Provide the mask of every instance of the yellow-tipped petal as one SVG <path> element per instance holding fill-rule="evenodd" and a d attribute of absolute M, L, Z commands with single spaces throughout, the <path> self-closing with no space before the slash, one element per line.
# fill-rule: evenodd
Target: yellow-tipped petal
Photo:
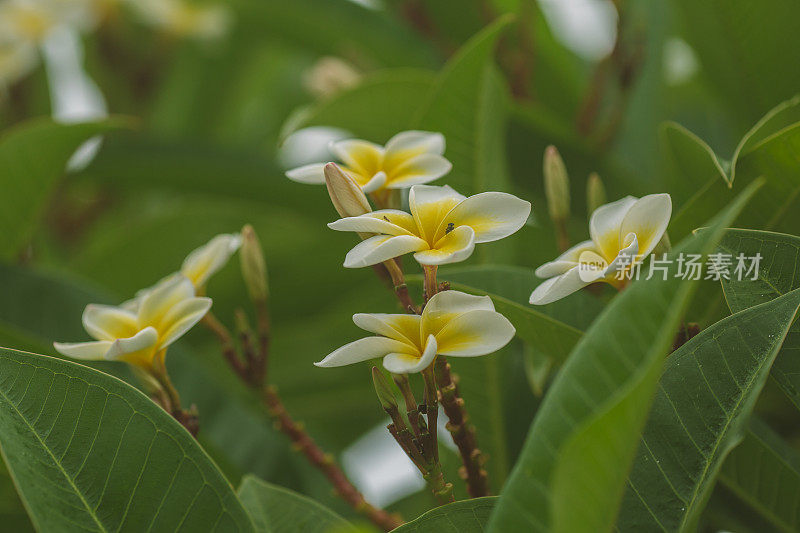
<path fill-rule="evenodd" d="M 388 167 L 389 178 L 386 187 L 394 189 L 407 188 L 419 184 L 423 184 L 431 182 L 448 173 L 452 168 L 452 164 L 446 159 L 440 155 L 424 153 L 407 159 L 390 169 Z"/>
<path fill-rule="evenodd" d="M 174 306 L 183 301 L 194 297 L 194 287 L 189 279 L 181 276 L 169 279 L 167 282 L 158 285 L 149 292 L 145 294 L 140 303 L 138 314 L 138 320 L 140 325 L 151 325 L 158 328 L 164 318 Z"/>
<path fill-rule="evenodd" d="M 531 211 L 531 204 L 510 194 L 499 192 L 485 192 L 470 197 L 459 203 L 443 218 L 436 232 L 436 237 L 441 238 L 449 228 L 465 225 L 469 226 L 475 231 L 475 242 L 479 243 L 495 241 L 508 236 L 519 230 L 526 223 Z"/>
<path fill-rule="evenodd" d="M 427 243 L 415 236 L 408 235 L 394 236 L 378 235 L 367 239 L 358 244 L 345 256 L 344 268 L 356 268 L 374 265 L 405 254 L 427 248 Z"/>
<path fill-rule="evenodd" d="M 107 360 L 119 360 L 145 367 L 150 366 L 158 348 L 158 333 L 156 329 L 152 327 L 147 327 L 142 330 L 132 337 L 119 339 L 113 342 L 105 356 Z"/>
<path fill-rule="evenodd" d="M 617 201 L 604 205 L 593 212 L 590 222 L 590 235 L 598 250 L 605 259 L 610 262 L 615 258 L 620 248 L 620 228 L 625 215 L 637 199 L 631 196 L 628 196 Z"/>
<path fill-rule="evenodd" d="M 118 338 L 129 337 L 135 334 L 139 329 L 137 318 L 134 313 L 118 307 L 95 304 L 90 304 L 85 309 L 82 318 L 83 326 L 89 334 L 96 339 L 101 340 L 112 341 Z"/>
<path fill-rule="evenodd" d="M 497 351 L 508 343 L 513 337 L 515 333 L 515 327 L 502 315 L 494 311 L 486 310 L 476 310 L 461 314 L 447 323 L 436 336 L 440 354 L 458 357 L 469 357 L 485 355 Z"/>
<path fill-rule="evenodd" d="M 420 251 L 414 254 L 415 259 L 422 265 L 440 265 L 462 261 L 468 258 L 473 252 L 475 243 L 475 234 L 471 227 L 467 226 L 460 226 L 451 231 L 438 241 L 432 249 Z"/>
<path fill-rule="evenodd" d="M 411 213 L 417 225 L 420 237 L 428 241 L 433 241 L 440 223 L 444 217 L 448 213 L 459 203 L 466 198 L 448 186 L 414 185 L 409 192 L 409 205 Z"/>
<path fill-rule="evenodd" d="M 634 233 L 638 240 L 638 252 L 643 257 L 648 255 L 660 241 L 668 226 L 672 210 L 671 198 L 669 194 L 663 193 L 644 196 L 635 202 L 625 215 L 621 223 L 619 235 L 622 241 L 629 233 Z"/>
<path fill-rule="evenodd" d="M 382 337 L 367 337 L 353 342 L 341 347 L 327 356 L 322 360 L 313 364 L 319 367 L 337 367 L 361 362 L 376 358 L 384 357 L 386 354 L 397 352 L 402 353 L 410 348 L 407 344 L 399 341 Z"/>
<path fill-rule="evenodd" d="M 182 265 L 181 274 L 187 278 L 198 288 L 205 286 L 209 278 L 226 264 L 230 258 L 241 246 L 241 236 L 237 234 L 223 234 L 215 237 L 205 245 L 198 248 L 189 254 Z"/>
<path fill-rule="evenodd" d="M 431 335 L 426 340 L 425 348 L 422 354 L 416 355 L 401 352 L 391 353 L 386 355 L 383 360 L 383 366 L 389 371 L 396 374 L 417 373 L 427 368 L 434 360 L 437 354 L 437 342 L 435 336 Z"/>
<path fill-rule="evenodd" d="M 419 315 L 403 314 L 370 314 L 360 313 L 353 316 L 354 323 L 360 328 L 366 331 L 407 343 L 415 347 L 419 347 L 421 318 Z"/>
<path fill-rule="evenodd" d="M 55 350 L 62 355 L 75 359 L 86 360 L 101 360 L 105 359 L 105 355 L 111 347 L 113 341 L 91 341 L 93 342 L 70 343 L 53 343 Z"/>
<path fill-rule="evenodd" d="M 299 183 L 316 184 L 320 184 L 325 182 L 325 163 L 313 163 L 286 171 L 285 174 L 288 178 Z"/>
<path fill-rule="evenodd" d="M 184 334 L 203 318 L 210 308 L 212 304 L 211 298 L 201 297 L 195 297 L 182 301 L 170 309 L 161 321 L 159 325 L 159 335 L 160 337 L 159 348 L 164 348 L 168 346 Z"/>
<path fill-rule="evenodd" d="M 383 147 L 364 140 L 353 139 L 335 142 L 330 143 L 330 150 L 334 154 L 350 169 L 357 173 L 369 178 L 373 176 L 382 169 L 383 157 Z"/>

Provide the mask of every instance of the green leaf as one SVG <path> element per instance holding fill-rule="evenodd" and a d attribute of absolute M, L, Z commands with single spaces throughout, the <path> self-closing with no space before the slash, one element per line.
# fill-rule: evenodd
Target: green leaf
<path fill-rule="evenodd" d="M 311 499 L 284 488 L 267 483 L 252 475 L 247 475 L 243 479 L 237 492 L 239 499 L 251 518 L 256 532 L 283 533 L 328 533 L 333 530 L 343 532 L 353 528 L 348 522 L 334 512 Z"/>
<path fill-rule="evenodd" d="M 382 70 L 367 76 L 356 86 L 340 92 L 329 98 L 311 106 L 302 108 L 294 112 L 283 125 L 280 136 L 281 142 L 297 130 L 312 126 L 329 126 L 344 129 L 357 137 L 383 143 L 399 131 L 409 129 L 411 125 L 411 118 L 410 110 L 416 109 L 429 92 L 433 84 L 434 76 L 430 71 L 407 69 Z"/>
<path fill-rule="evenodd" d="M 742 253 L 747 259 L 761 254 L 757 279 L 740 279 L 734 274 L 729 280 L 721 279 L 722 287 L 730 310 L 735 313 L 759 304 L 772 300 L 800 287 L 800 237 L 763 231 L 734 229 L 727 232 L 719 246 L 719 251 L 733 256 L 733 267 L 737 264 L 736 257 Z M 772 368 L 771 375 L 790 400 L 800 409 L 800 323 L 795 323 L 791 328 L 778 357 Z"/>
<path fill-rule="evenodd" d="M 704 330 L 669 356 L 664 371 L 630 476 L 617 526 L 622 532 L 661 529 L 665 531 L 687 531 L 692 529 L 708 497 L 717 473 L 730 450 L 741 440 L 747 421 L 800 304 L 800 291 L 795 291 L 781 298 L 741 311 Z"/>
<path fill-rule="evenodd" d="M 800 506 L 800 454 L 785 442 L 760 420 L 752 419 L 741 443 L 732 450 L 723 464 L 718 476 L 719 483 L 728 489 L 771 524 L 780 530 L 788 533 L 800 530 L 800 518 L 795 510 Z"/>
<path fill-rule="evenodd" d="M 452 57 L 439 75 L 432 90 L 419 109 L 414 122 L 417 128 L 444 133 L 447 143 L 446 156 L 453 164 L 453 169 L 447 179 L 449 184 L 463 194 L 469 195 L 483 191 L 508 187 L 504 142 L 505 124 L 508 104 L 505 87 L 492 59 L 496 41 L 514 18 L 510 16 L 503 16 L 474 36 Z"/>
<path fill-rule="evenodd" d="M 713 85 L 717 93 L 737 116 L 745 120 L 753 120 L 766 111 L 774 102 L 791 97 L 800 85 L 800 71 L 784 68 L 784 58 L 795 57 L 800 51 L 798 43 L 785 37 L 800 32 L 800 24 L 796 15 L 796 4 L 789 0 L 765 0 L 756 4 L 745 0 L 712 0 L 701 2 L 690 0 L 679 0 L 677 4 L 683 12 L 682 20 L 687 37 L 702 64 L 704 74 Z"/>
<path fill-rule="evenodd" d="M 229 484 L 208 456 L 190 435 L 170 416 L 136 389 L 113 377 L 80 365 L 49 357 L 3 349 L 0 356 L 0 441 L 5 459 L 37 529 L 45 531 L 107 531 L 128 528 L 135 530 L 161 530 L 252 531 L 250 520 Z"/>
<path fill-rule="evenodd" d="M 743 225 L 760 229 L 794 229 L 800 224 L 800 216 L 796 207 L 800 194 L 800 174 L 796 162 L 800 152 L 800 96 L 776 106 L 758 121 L 741 140 L 733 153 L 730 163 L 724 161 L 700 138 L 677 124 L 667 123 L 662 129 L 662 138 L 666 152 L 674 165 L 672 188 L 677 191 L 678 199 L 683 199 L 670 224 L 670 234 L 674 237 L 682 237 L 699 227 L 706 218 L 717 212 L 747 185 L 763 175 L 767 183 L 743 213 L 739 222 Z"/>
<path fill-rule="evenodd" d="M 93 136 L 125 127 L 130 122 L 119 119 L 88 123 L 72 124 L 58 124 L 49 119 L 38 119 L 23 123 L 5 131 L 0 138 L 0 188 L 3 192 L 0 196 L 0 259 L 10 259 L 23 248 L 31 238 L 42 216 L 48 200 L 69 159 L 80 145 Z"/>
<path fill-rule="evenodd" d="M 455 502 L 430 510 L 419 517 L 393 530 L 394 533 L 426 533 L 430 532 L 443 533 L 476 533 L 485 531 L 485 527 L 489 519 L 490 514 L 498 498 L 494 497 L 481 497 Z"/>
<path fill-rule="evenodd" d="M 612 527 L 623 492 L 627 471 L 633 459 L 666 353 L 697 283 L 676 277 L 674 267 L 666 281 L 656 278 L 636 281 L 612 301 L 579 342 L 555 379 L 536 416 L 524 448 L 490 522 L 490 531 L 607 531 Z M 673 250 L 673 259 L 679 252 L 707 254 L 713 250 L 724 229 L 753 195 L 756 187 L 750 187 L 710 224 L 714 228 L 695 237 Z"/>

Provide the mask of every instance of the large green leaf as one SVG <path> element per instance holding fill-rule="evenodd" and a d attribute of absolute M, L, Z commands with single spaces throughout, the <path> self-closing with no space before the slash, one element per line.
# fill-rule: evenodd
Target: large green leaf
<path fill-rule="evenodd" d="M 284 488 L 267 483 L 252 475 L 244 476 L 237 492 L 241 502 L 251 517 L 255 530 L 260 533 L 329 533 L 333 530 L 343 533 L 349 528 L 349 523 L 337 514 L 313 500 Z"/>
<path fill-rule="evenodd" d="M 122 120 L 111 120 L 100 122 L 73 124 L 60 124 L 48 119 L 39 119 L 24 123 L 6 131 L 0 137 L 0 215 L 0 258 L 8 259 L 18 252 L 31 238 L 43 214 L 44 209 L 57 181 L 61 176 L 69 159 L 80 145 L 93 136 L 123 127 L 127 123 Z"/>
<path fill-rule="evenodd" d="M 143 394 L 118 379 L 81 365 L 53 358 L 5 349 L 0 353 L 0 441 L 5 459 L 37 528 L 44 531 L 176 530 L 235 531 L 252 531 L 250 520 L 227 481 L 195 440 L 172 418 Z"/>
<path fill-rule="evenodd" d="M 800 454 L 785 442 L 760 420 L 752 419 L 741 443 L 732 450 L 723 464 L 718 476 L 719 483 L 728 489 L 777 529 L 788 533 L 800 530 L 800 518 L 797 513 L 800 502 Z"/>
<path fill-rule="evenodd" d="M 795 3 L 790 0 L 766 0 L 756 3 L 745 0 L 711 0 L 700 2 L 689 0 L 678 0 L 677 4 L 683 12 L 683 22 L 687 38 L 700 59 L 704 73 L 711 82 L 721 98 L 728 103 L 732 112 L 745 121 L 753 120 L 765 112 L 774 102 L 791 97 L 800 85 L 800 71 L 784 68 L 783 58 L 796 57 L 800 50 L 798 43 L 785 37 L 800 32 Z"/>
<path fill-rule="evenodd" d="M 453 170 L 447 179 L 449 184 L 463 194 L 472 194 L 487 190 L 508 188 L 504 143 L 505 123 L 508 104 L 505 86 L 492 59 L 496 43 L 503 31 L 513 19 L 507 15 L 498 19 L 469 40 L 450 60 L 439 75 L 432 90 L 418 110 L 414 122 L 418 128 L 443 133 L 447 141 L 446 157 L 453 163 Z"/>
<path fill-rule="evenodd" d="M 631 474 L 617 525 L 620 530 L 635 531 L 661 529 L 665 531 L 691 530 L 712 488 L 717 473 L 730 450 L 741 440 L 747 421 L 800 304 L 800 291 L 795 291 L 778 299 L 741 311 L 704 330 L 669 356 Z"/>
<path fill-rule="evenodd" d="M 416 109 L 426 96 L 432 87 L 434 75 L 428 71 L 405 69 L 395 69 L 376 72 L 365 77 L 357 86 L 340 92 L 330 98 L 311 106 L 299 109 L 292 114 L 283 126 L 281 133 L 281 141 L 299 129 L 311 126 L 330 126 L 344 129 L 357 137 L 383 143 L 396 133 L 410 127 L 413 113 L 409 111 Z"/>
<path fill-rule="evenodd" d="M 722 279 L 722 286 L 730 310 L 735 313 L 753 306 L 772 300 L 800 287 L 800 237 L 770 232 L 734 229 L 727 232 L 719 245 L 720 253 L 731 254 L 734 268 L 737 264 L 736 257 L 742 253 L 746 259 L 761 255 L 756 280 L 744 275 L 742 280 L 732 270 L 730 280 Z M 772 368 L 771 375 L 793 403 L 800 409 L 800 322 L 796 322 L 791 328 L 779 355 Z"/>
<path fill-rule="evenodd" d="M 494 497 L 482 497 L 455 502 L 436 508 L 425 513 L 421 516 L 392 531 L 399 533 L 426 533 L 430 532 L 443 533 L 478 533 L 484 531 L 491 512 L 498 498 Z"/>
<path fill-rule="evenodd" d="M 796 207 L 800 192 L 800 172 L 796 163 L 800 149 L 800 96 L 778 105 L 758 121 L 739 142 L 729 162 L 718 155 L 701 139 L 681 126 L 669 122 L 661 129 L 665 149 L 673 164 L 672 186 L 681 201 L 670 224 L 670 234 L 674 237 L 683 237 L 701 225 L 704 220 L 720 209 L 747 185 L 760 176 L 767 177 L 766 184 L 739 219 L 741 224 L 759 229 L 794 229 L 800 222 Z"/>
<path fill-rule="evenodd" d="M 633 459 L 666 353 L 697 283 L 675 276 L 676 270 L 672 267 L 666 281 L 658 277 L 634 282 L 607 307 L 579 342 L 556 378 L 533 423 L 525 446 L 490 522 L 490 531 L 605 531 L 612 527 L 623 492 L 627 471 Z M 751 187 L 711 222 L 712 230 L 704 232 L 678 247 L 672 253 L 673 260 L 680 252 L 706 254 L 712 251 L 725 228 L 754 193 L 755 187 Z"/>

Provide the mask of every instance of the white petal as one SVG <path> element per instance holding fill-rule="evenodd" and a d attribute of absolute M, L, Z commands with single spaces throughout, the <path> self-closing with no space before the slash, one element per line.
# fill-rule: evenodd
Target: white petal
<path fill-rule="evenodd" d="M 629 269 L 632 265 L 636 263 L 638 254 L 639 246 L 636 234 L 631 233 L 626 236 L 625 241 L 628 245 L 620 251 L 618 255 L 604 271 L 604 276 L 609 277 L 616 277 L 620 269 L 625 270 Z"/>
<path fill-rule="evenodd" d="M 142 298 L 138 313 L 139 325 L 147 325 L 158 326 L 166 314 L 170 311 L 172 307 L 183 301 L 194 297 L 195 291 L 193 284 L 188 278 L 181 276 L 172 278 L 166 282 L 155 287 Z"/>
<path fill-rule="evenodd" d="M 407 160 L 391 169 L 391 177 L 386 187 L 392 189 L 398 189 L 410 187 L 414 185 L 429 183 L 448 173 L 452 168 L 452 164 L 442 156 L 434 154 L 421 154 Z"/>
<path fill-rule="evenodd" d="M 427 243 L 415 236 L 408 235 L 396 236 L 377 235 L 369 238 L 356 245 L 346 256 L 343 266 L 347 268 L 356 268 L 373 265 L 405 254 L 427 248 Z"/>
<path fill-rule="evenodd" d="M 460 226 L 451 231 L 438 241 L 433 249 L 420 251 L 414 254 L 415 259 L 422 265 L 439 265 L 457 262 L 465 260 L 472 254 L 475 244 L 475 237 L 474 232 L 470 226 Z"/>
<path fill-rule="evenodd" d="M 419 315 L 405 314 L 372 314 L 360 313 L 353 316 L 354 323 L 360 328 L 366 331 L 408 343 L 412 346 L 418 346 L 420 339 L 420 328 L 421 318 Z"/>
<path fill-rule="evenodd" d="M 180 272 L 192 281 L 195 287 L 199 288 L 205 286 L 210 276 L 217 272 L 227 263 L 230 258 L 241 246 L 241 234 L 223 234 L 216 236 L 206 244 L 191 252 L 184 261 Z"/>
<path fill-rule="evenodd" d="M 535 275 L 541 278 L 548 278 L 562 274 L 571 268 L 577 265 L 581 253 L 585 251 L 596 251 L 593 241 L 587 240 L 576 245 L 566 251 L 553 261 L 542 265 L 535 270 Z"/>
<path fill-rule="evenodd" d="M 65 356 L 76 359 L 87 360 L 103 360 L 105 356 L 112 344 L 112 341 L 92 341 L 94 342 L 70 343 L 60 343 L 56 342 L 53 344 L 56 351 Z"/>
<path fill-rule="evenodd" d="M 212 299 L 204 297 L 196 297 L 182 301 L 170 309 L 161 321 L 160 326 L 162 328 L 159 332 L 160 338 L 159 348 L 164 348 L 168 346 L 184 334 L 203 318 L 210 308 L 212 304 Z"/>
<path fill-rule="evenodd" d="M 325 183 L 324 172 L 325 163 L 313 163 L 286 171 L 285 175 L 292 180 L 300 183 L 317 184 L 321 184 Z"/>
<path fill-rule="evenodd" d="M 543 305 L 553 302 L 577 291 L 593 282 L 594 281 L 586 281 L 582 278 L 588 277 L 591 272 L 581 271 L 581 266 L 576 266 L 562 275 L 546 280 L 536 287 L 530 298 L 530 303 L 536 305 Z M 603 271 L 596 271 L 596 279 L 600 279 L 603 275 Z"/>
<path fill-rule="evenodd" d="M 85 329 L 94 338 L 99 340 L 112 341 L 118 338 L 129 337 L 135 334 L 139 329 L 136 315 L 132 312 L 119 307 L 95 304 L 91 304 L 86 307 L 82 316 L 82 321 Z"/>
<path fill-rule="evenodd" d="M 420 232 L 420 236 L 433 241 L 436 232 L 442 219 L 459 203 L 466 198 L 448 186 L 413 185 L 409 193 L 409 208 Z"/>
<path fill-rule="evenodd" d="M 337 367 L 362 362 L 375 358 L 379 358 L 394 352 L 403 352 L 408 349 L 408 345 L 399 341 L 383 337 L 367 337 L 348 344 L 338 349 L 327 356 L 322 360 L 313 364 L 319 367 Z"/>
<path fill-rule="evenodd" d="M 422 315 L 422 327 L 423 335 L 436 335 L 452 320 L 465 313 L 479 310 L 484 311 L 495 311 L 491 298 L 487 296 L 476 296 L 453 290 L 448 290 L 437 293 L 425 305 Z"/>
<path fill-rule="evenodd" d="M 633 204 L 622 221 L 619 235 L 621 239 L 630 233 L 634 233 L 638 239 L 639 254 L 643 257 L 647 256 L 655 247 L 662 237 L 668 226 L 672 210 L 671 198 L 669 194 L 662 193 L 644 196 Z"/>
<path fill-rule="evenodd" d="M 387 174 L 383 171 L 379 171 L 370 178 L 362 187 L 362 191 L 366 194 L 374 192 L 384 187 L 387 181 Z"/>
<path fill-rule="evenodd" d="M 489 242 L 498 240 L 514 233 L 524 225 L 531 213 L 531 203 L 510 194 L 499 192 L 485 192 L 467 198 L 456 206 L 446 215 L 437 231 L 437 237 L 444 233 L 448 225 L 452 223 L 456 226 L 467 225 L 473 228 L 475 232 L 475 239 L 477 243 Z"/>
<path fill-rule="evenodd" d="M 432 363 L 436 356 L 438 348 L 436 338 L 431 334 L 427 339 L 425 349 L 420 357 L 415 356 L 401 352 L 399 353 L 391 353 L 386 355 L 383 360 L 383 366 L 389 371 L 396 374 L 417 373 L 427 368 Z"/>
<path fill-rule="evenodd" d="M 158 333 L 154 327 L 146 327 L 131 338 L 118 339 L 113 342 L 105 356 L 109 360 L 121 360 L 136 364 L 149 364 L 154 354 L 158 340 Z"/>
<path fill-rule="evenodd" d="M 401 211 L 389 210 L 384 210 L 353 217 L 349 217 L 338 220 L 328 224 L 329 228 L 339 231 L 348 231 L 364 233 L 375 233 L 395 236 L 412 234 L 409 230 L 394 223 L 391 221 L 398 221 L 404 223 L 410 222 L 413 225 L 413 220 L 410 215 Z"/>
<path fill-rule="evenodd" d="M 461 357 L 470 357 L 484 355 L 495 352 L 507 344 L 513 337 L 515 333 L 515 328 L 503 315 L 494 311 L 482 310 L 477 310 L 462 314 L 448 322 L 436 336 L 440 354 Z"/>
<path fill-rule="evenodd" d="M 390 139 L 385 146 L 386 157 L 399 153 L 410 151 L 422 153 L 429 153 L 443 155 L 445 150 L 445 137 L 440 133 L 412 130 L 398 133 Z"/>
<path fill-rule="evenodd" d="M 330 150 L 348 167 L 358 173 L 368 177 L 372 176 L 381 169 L 383 160 L 383 147 L 370 142 L 356 139 L 333 142 L 329 145 Z"/>
<path fill-rule="evenodd" d="M 615 257 L 620 248 L 620 228 L 625 215 L 637 199 L 631 196 L 628 196 L 617 201 L 602 206 L 596 209 L 593 213 L 590 220 L 590 233 L 591 237 L 601 254 L 609 261 Z"/>

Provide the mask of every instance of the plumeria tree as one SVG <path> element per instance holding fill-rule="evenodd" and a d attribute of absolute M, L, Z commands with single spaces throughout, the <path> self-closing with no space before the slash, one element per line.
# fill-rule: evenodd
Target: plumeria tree
<path fill-rule="evenodd" d="M 0 452 L 0 514 L 4 531 L 437 532 L 800 531 L 799 371 L 800 249 L 800 102 L 796 70 L 776 63 L 793 56 L 798 7 L 776 0 L 754 7 L 746 2 L 587 3 L 576 8 L 559 2 L 294 0 L 290 2 L 187 0 L 0 0 Z"/>

